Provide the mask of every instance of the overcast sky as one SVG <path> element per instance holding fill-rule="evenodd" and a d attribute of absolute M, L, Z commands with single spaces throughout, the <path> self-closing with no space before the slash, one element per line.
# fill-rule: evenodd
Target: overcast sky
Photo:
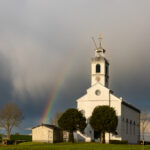
<path fill-rule="evenodd" d="M 38 124 L 44 111 L 45 106 L 58 79 L 62 77 L 60 75 L 63 69 L 67 70 L 64 82 L 59 91 L 53 111 L 52 115 L 58 112 L 63 111 L 70 107 L 76 107 L 76 99 L 83 95 L 90 86 L 90 69 L 91 58 L 94 54 L 94 46 L 91 39 L 92 36 L 97 37 L 101 32 L 103 36 L 102 46 L 106 49 L 106 56 L 110 63 L 110 88 L 114 91 L 116 96 L 121 96 L 130 103 L 143 110 L 149 111 L 150 105 L 150 58 L 149 60 L 150 52 L 150 1 L 148 0 L 62 0 L 0 0 L 0 102 L 0 108 L 10 101 L 15 101 L 23 111 L 25 119 L 21 127 L 22 131 L 26 128 L 31 127 Z"/>

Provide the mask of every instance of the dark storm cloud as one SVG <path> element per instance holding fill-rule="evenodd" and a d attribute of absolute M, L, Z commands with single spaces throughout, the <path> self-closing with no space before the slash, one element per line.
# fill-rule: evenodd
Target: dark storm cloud
<path fill-rule="evenodd" d="M 150 82 L 149 78 L 150 74 L 149 63 L 150 65 L 150 32 L 149 28 L 150 24 L 150 11 L 149 9 L 150 1 L 146 0 L 127 0 L 123 1 L 117 0 L 110 1 L 104 0 L 99 1 L 81 0 L 33 0 L 13 0 L 15 1 L 2 0 L 0 3 L 0 64 L 0 93 L 1 107 L 9 100 L 16 101 L 23 111 L 25 115 L 24 127 L 30 127 L 38 123 L 41 117 L 46 104 L 57 82 L 66 66 L 70 66 L 65 77 L 64 83 L 61 87 L 53 109 L 53 114 L 57 111 L 62 111 L 69 107 L 76 107 L 76 99 L 86 93 L 86 89 L 90 86 L 90 64 L 91 58 L 94 54 L 94 47 L 90 37 L 103 33 L 104 37 L 103 46 L 107 51 L 106 55 L 110 63 L 110 88 L 119 96 L 121 96 L 131 103 L 143 109 L 147 109 L 150 107 L 149 96 Z"/>

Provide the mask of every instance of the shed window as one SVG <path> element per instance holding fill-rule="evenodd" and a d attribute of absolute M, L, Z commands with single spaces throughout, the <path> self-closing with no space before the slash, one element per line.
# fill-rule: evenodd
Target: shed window
<path fill-rule="evenodd" d="M 97 63 L 96 68 L 96 73 L 100 73 L 101 68 L 99 63 L 98 65 Z"/>

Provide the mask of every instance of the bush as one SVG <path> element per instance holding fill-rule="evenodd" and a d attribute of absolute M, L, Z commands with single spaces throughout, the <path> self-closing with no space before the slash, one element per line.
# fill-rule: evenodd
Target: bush
<path fill-rule="evenodd" d="M 108 143 L 113 144 L 128 144 L 128 141 L 127 141 L 123 140 L 125 141 L 121 140 L 123 141 L 117 140 L 110 140 L 110 142 Z"/>
<path fill-rule="evenodd" d="M 32 136 L 30 135 L 11 135 L 10 138 L 11 140 L 20 141 L 28 141 L 26 142 L 32 141 Z"/>
<path fill-rule="evenodd" d="M 144 141 L 144 145 L 150 145 L 150 141 Z M 143 143 L 143 141 L 138 141 L 138 144 L 142 145 Z"/>
<path fill-rule="evenodd" d="M 150 142 L 149 141 L 145 141 L 144 144 L 145 145 L 150 145 Z"/>
<path fill-rule="evenodd" d="M 15 141 L 13 140 L 3 139 L 2 142 L 2 144 L 11 145 L 11 144 L 15 144 Z"/>

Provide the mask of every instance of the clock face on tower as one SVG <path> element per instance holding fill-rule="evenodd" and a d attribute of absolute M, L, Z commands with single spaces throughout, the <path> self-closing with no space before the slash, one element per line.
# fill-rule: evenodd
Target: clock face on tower
<path fill-rule="evenodd" d="M 98 83 L 100 81 L 100 77 L 99 76 L 95 76 L 97 77 L 95 78 Z"/>

